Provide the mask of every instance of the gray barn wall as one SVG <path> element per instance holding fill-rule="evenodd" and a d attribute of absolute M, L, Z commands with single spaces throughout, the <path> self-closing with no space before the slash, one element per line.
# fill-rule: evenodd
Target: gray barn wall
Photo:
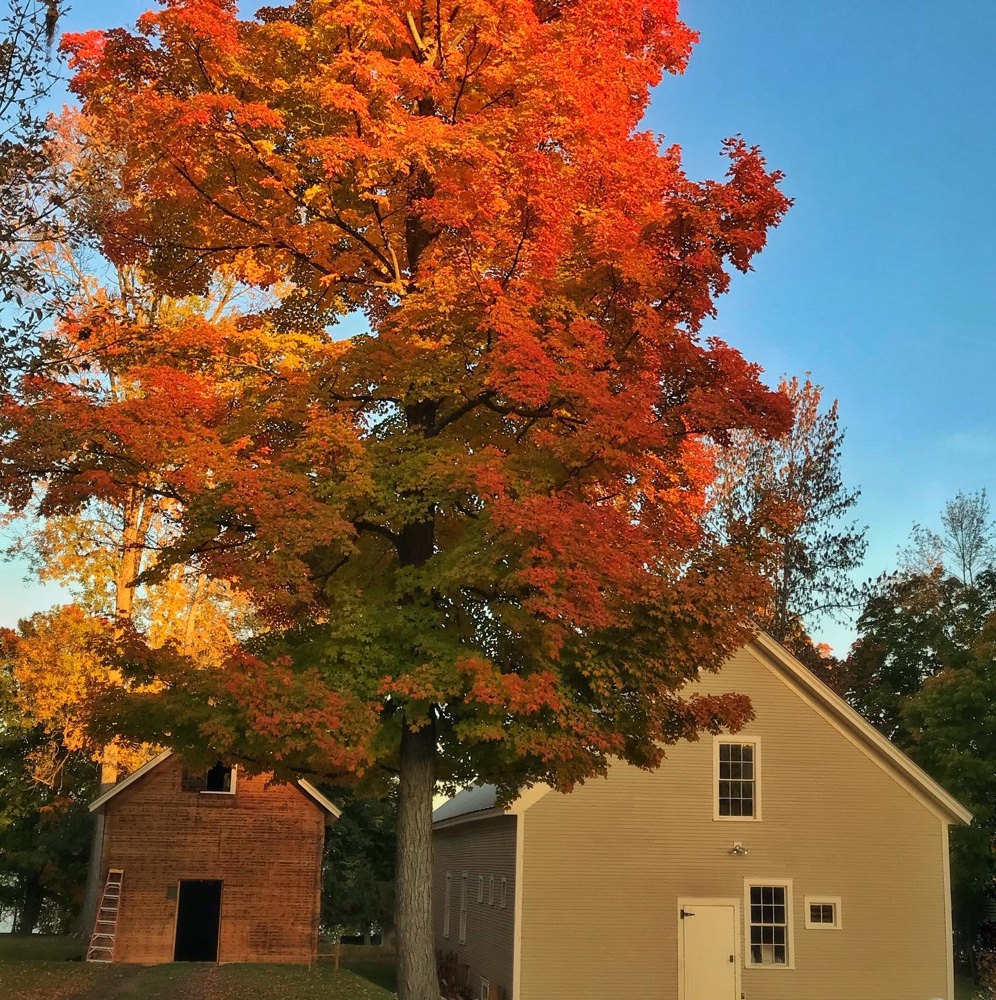
<path fill-rule="evenodd" d="M 501 816 L 493 818 L 455 825 L 434 832 L 434 929 L 437 950 L 445 954 L 453 952 L 460 962 L 470 965 L 469 985 L 477 997 L 481 975 L 492 984 L 492 1000 L 497 998 L 496 985 L 501 985 L 511 997 L 512 978 L 515 876 L 516 817 Z M 467 944 L 459 944 L 460 877 L 464 872 L 468 873 Z M 448 940 L 442 937 L 445 882 L 446 871 L 452 875 L 450 934 Z M 484 903 L 477 903 L 477 878 L 482 875 L 486 878 Z M 505 909 L 500 907 L 500 879 L 507 878 L 507 900 Z M 493 906 L 488 904 L 488 878 L 495 875 L 495 900 Z"/>

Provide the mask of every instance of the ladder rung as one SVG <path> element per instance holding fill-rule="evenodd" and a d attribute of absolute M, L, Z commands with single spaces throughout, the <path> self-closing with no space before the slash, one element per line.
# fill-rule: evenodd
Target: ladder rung
<path fill-rule="evenodd" d="M 123 869 L 109 869 L 107 879 L 101 898 L 87 953 L 87 962 L 113 963 L 115 937 L 120 901 L 123 888 Z M 108 926 L 110 931 L 99 931 L 100 926 Z M 101 940 L 109 942 L 107 944 L 99 944 Z"/>

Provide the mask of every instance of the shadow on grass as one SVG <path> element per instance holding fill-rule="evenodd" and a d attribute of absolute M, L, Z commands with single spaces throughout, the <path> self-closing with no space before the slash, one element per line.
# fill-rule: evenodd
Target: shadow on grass
<path fill-rule="evenodd" d="M 377 986 L 392 992 L 397 991 L 396 966 L 396 956 L 394 948 L 386 946 L 341 945 L 340 967 L 345 969 L 367 980 Z M 320 963 L 326 966 L 334 963 L 334 953 L 323 950 L 319 957 Z"/>
<path fill-rule="evenodd" d="M 34 934 L 30 935 L 17 935 L 3 932 L 0 936 L 0 962 L 37 961 L 57 961 L 83 958 L 86 946 L 83 940 L 61 935 Z"/>

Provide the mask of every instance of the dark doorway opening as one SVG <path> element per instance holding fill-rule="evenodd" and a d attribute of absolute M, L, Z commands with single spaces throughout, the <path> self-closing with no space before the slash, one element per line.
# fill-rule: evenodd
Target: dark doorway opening
<path fill-rule="evenodd" d="M 174 955 L 174 961 L 203 962 L 216 962 L 218 958 L 222 882 L 213 880 L 181 880 L 179 889 Z"/>

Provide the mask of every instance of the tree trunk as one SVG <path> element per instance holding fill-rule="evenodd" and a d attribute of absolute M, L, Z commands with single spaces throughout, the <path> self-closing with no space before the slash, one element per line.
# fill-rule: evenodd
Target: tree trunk
<path fill-rule="evenodd" d="M 435 726 L 431 720 L 427 720 L 417 732 L 411 732 L 406 720 L 402 727 L 397 825 L 395 924 L 397 937 L 398 1000 L 439 1000 L 440 993 L 436 967 L 432 920 L 432 804 L 434 789 Z"/>
<path fill-rule="evenodd" d="M 102 887 L 101 878 L 102 851 L 104 830 L 104 810 L 99 810 L 92 815 L 92 835 L 83 902 L 74 926 L 74 936 L 88 938 L 92 934 Z M 110 744 L 104 748 L 100 774 L 99 795 L 103 793 L 115 785 L 117 778 L 117 771 L 114 745 Z"/>
<path fill-rule="evenodd" d="M 34 932 L 41 914 L 41 910 L 44 899 L 44 894 L 39 875 L 35 872 L 25 876 L 21 906 L 14 929 L 15 935 L 29 935 Z"/>

